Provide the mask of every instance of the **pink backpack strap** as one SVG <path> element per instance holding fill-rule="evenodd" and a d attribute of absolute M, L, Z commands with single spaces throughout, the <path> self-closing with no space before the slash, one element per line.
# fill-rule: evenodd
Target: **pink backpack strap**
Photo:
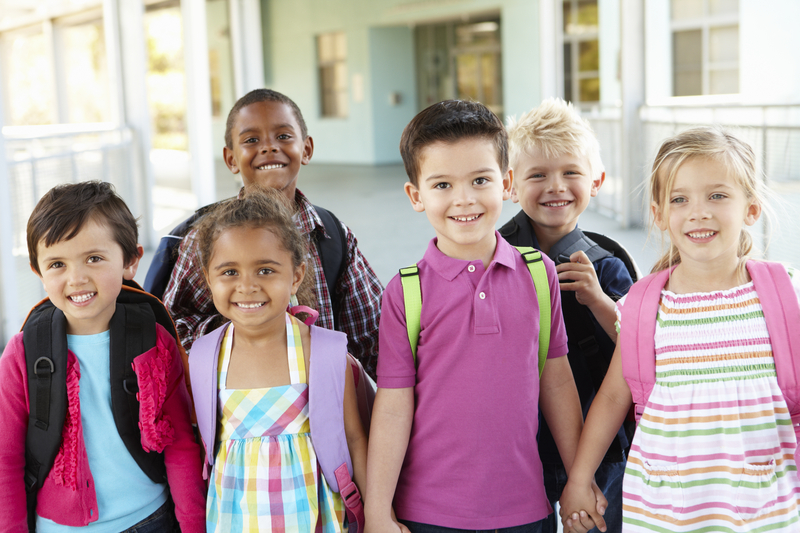
<path fill-rule="evenodd" d="M 796 359 L 800 354 L 800 306 L 790 278 L 784 266 L 779 263 L 749 260 L 746 265 L 763 309 L 774 357 L 778 382 L 791 415 L 793 426 L 800 443 L 800 362 Z"/>
<path fill-rule="evenodd" d="M 189 369 L 198 428 L 205 450 L 205 459 L 203 471 L 203 479 L 208 479 L 210 467 L 214 462 L 214 454 L 217 424 L 217 380 L 218 358 L 221 343 L 230 322 L 199 338 L 193 343 L 189 357 Z"/>
<path fill-rule="evenodd" d="M 655 344 L 654 339 L 661 292 L 667 281 L 672 269 L 667 269 L 646 276 L 633 285 L 626 296 L 622 311 L 620 336 L 621 356 L 623 375 L 631 391 L 635 410 L 635 417 L 638 424 L 656 381 L 655 360 Z"/>
<path fill-rule="evenodd" d="M 345 378 L 345 372 L 350 371 L 347 355 L 347 336 L 343 333 L 310 325 L 311 333 L 311 349 L 309 369 L 309 413 L 311 437 L 320 467 L 328 484 L 333 491 L 339 493 L 345 505 L 351 532 L 364 532 L 364 519 L 363 506 L 358 489 L 352 480 L 353 470 L 345 433 L 343 409 Z"/>

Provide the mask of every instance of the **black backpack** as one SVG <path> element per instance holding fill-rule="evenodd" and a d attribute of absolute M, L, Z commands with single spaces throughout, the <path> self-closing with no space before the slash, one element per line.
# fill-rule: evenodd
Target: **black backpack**
<path fill-rule="evenodd" d="M 313 207 L 319 215 L 327 234 L 332 238 L 325 238 L 320 232 L 315 232 L 313 236 L 316 242 L 333 309 L 334 325 L 338 326 L 340 303 L 335 291 L 336 283 L 343 273 L 347 257 L 347 239 L 343 226 L 337 217 L 327 209 L 314 205 Z M 144 290 L 162 300 L 177 259 L 179 246 L 182 239 L 192 228 L 194 224 L 217 205 L 216 203 L 201 208 L 177 226 L 167 235 L 162 238 L 149 267 L 144 284 Z"/>
<path fill-rule="evenodd" d="M 66 378 L 67 354 L 66 320 L 63 313 L 51 303 L 49 299 L 45 299 L 31 310 L 22 328 L 26 362 L 30 411 L 26 440 L 25 486 L 27 499 L 29 531 L 35 531 L 37 495 L 52 467 L 62 441 L 62 432 L 68 407 Z M 174 325 L 166 309 L 158 299 L 143 291 L 135 282 L 125 281 L 117 301 L 116 311 L 110 322 L 110 365 L 112 409 L 117 430 L 126 447 L 143 472 L 155 483 L 167 482 L 163 454 L 143 451 L 139 426 L 139 403 L 135 396 L 138 391 L 137 378 L 132 366 L 134 358 L 155 346 L 157 338 L 156 321 L 174 337 L 180 351 L 180 345 Z M 114 358 L 111 354 L 125 354 Z"/>

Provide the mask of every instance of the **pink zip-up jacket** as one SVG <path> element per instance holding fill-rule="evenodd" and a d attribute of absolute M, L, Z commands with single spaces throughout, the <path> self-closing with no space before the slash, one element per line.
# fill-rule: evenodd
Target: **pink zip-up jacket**
<path fill-rule="evenodd" d="M 189 416 L 190 402 L 184 379 L 183 366 L 174 340 L 161 325 L 157 325 L 157 345 L 134 359 L 134 366 L 139 386 L 141 444 L 146 451 L 163 452 L 171 495 L 175 503 L 176 516 L 184 533 L 205 531 L 205 503 L 206 485 L 202 478 L 201 450 L 194 438 Z M 22 333 L 17 333 L 7 345 L 0 360 L 0 479 L 0 532 L 28 532 L 24 477 L 26 436 L 29 414 L 28 389 Z M 70 350 L 68 354 L 67 375 L 68 410 L 62 433 L 62 443 L 52 468 L 38 494 L 37 514 L 61 524 L 78 527 L 84 526 L 98 519 L 98 503 L 83 437 L 79 404 L 80 370 L 77 358 Z M 108 432 L 117 431 L 116 427 L 109 427 Z"/>

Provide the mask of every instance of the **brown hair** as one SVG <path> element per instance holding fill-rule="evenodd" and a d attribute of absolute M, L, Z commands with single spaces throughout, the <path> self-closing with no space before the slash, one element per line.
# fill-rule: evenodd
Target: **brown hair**
<path fill-rule="evenodd" d="M 766 193 L 764 182 L 758 178 L 755 154 L 750 146 L 733 135 L 718 127 L 700 127 L 687 130 L 664 141 L 660 148 L 653 164 L 649 187 L 649 198 L 663 218 L 668 217 L 669 209 L 669 195 L 680 167 L 688 160 L 698 158 L 710 159 L 723 164 L 745 193 L 747 198 L 764 208 Z M 680 263 L 680 255 L 674 244 L 670 243 L 669 249 L 656 263 L 651 272 L 656 272 Z M 740 235 L 738 253 L 742 269 L 745 260 L 753 250 L 753 239 L 744 227 Z M 651 217 L 651 230 L 655 223 L 654 217 Z"/>
<path fill-rule="evenodd" d="M 311 308 L 316 308 L 316 300 L 313 290 L 314 276 L 313 267 L 307 259 L 308 247 L 306 240 L 297 228 L 293 219 L 293 212 L 288 200 L 278 190 L 256 187 L 252 187 L 246 190 L 242 198 L 234 198 L 221 202 L 199 221 L 197 235 L 202 267 L 207 272 L 215 243 L 221 234 L 228 229 L 239 227 L 260 228 L 271 231 L 278 239 L 283 247 L 291 255 L 293 267 L 298 268 L 301 264 L 306 263 L 306 272 L 297 293 L 298 302 Z"/>
<path fill-rule="evenodd" d="M 75 237 L 90 219 L 110 227 L 115 240 L 122 249 L 124 264 L 128 265 L 138 257 L 138 232 L 137 223 L 126 204 L 117 194 L 111 184 L 99 181 L 88 181 L 79 183 L 58 185 L 49 190 L 38 202 L 27 223 L 27 244 L 30 264 L 39 275 L 42 275 L 38 263 L 38 246 L 41 242 L 47 247 L 62 241 L 67 241 Z"/>
<path fill-rule="evenodd" d="M 508 139 L 505 128 L 500 120 L 494 113 L 481 103 L 457 100 L 447 100 L 432 105 L 417 114 L 406 127 L 401 136 L 400 151 L 409 180 L 416 188 L 418 184 L 421 154 L 424 148 L 437 142 L 448 143 L 455 143 L 463 139 L 477 138 L 492 141 L 495 147 L 498 165 L 503 175 L 508 171 Z"/>
<path fill-rule="evenodd" d="M 231 149 L 233 145 L 232 132 L 236 120 L 241 109 L 252 104 L 260 102 L 277 102 L 282 103 L 290 107 L 298 123 L 304 141 L 308 136 L 307 127 L 301 112 L 296 103 L 288 97 L 283 94 L 273 90 L 264 88 L 251 91 L 242 97 L 234 104 L 227 117 L 226 126 L 224 137 L 227 148 Z"/>

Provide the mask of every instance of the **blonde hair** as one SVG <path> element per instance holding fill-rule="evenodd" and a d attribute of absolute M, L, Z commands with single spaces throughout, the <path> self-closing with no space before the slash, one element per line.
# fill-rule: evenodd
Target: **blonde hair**
<path fill-rule="evenodd" d="M 600 146 L 588 121 L 581 117 L 572 105 L 559 98 L 550 98 L 545 100 L 537 107 L 520 117 L 518 121 L 513 117 L 508 117 L 507 127 L 509 140 L 510 160 L 512 168 L 516 165 L 521 155 L 538 149 L 546 158 L 554 158 L 566 154 L 587 157 L 592 179 L 598 179 L 605 170 L 600 155 Z"/>
<path fill-rule="evenodd" d="M 742 188 L 748 200 L 766 208 L 766 187 L 763 181 L 759 179 L 754 151 L 749 145 L 726 131 L 718 127 L 700 127 L 687 130 L 664 141 L 657 154 L 651 172 L 649 188 L 649 199 L 663 219 L 669 216 L 669 195 L 680 167 L 689 160 L 700 158 L 708 159 L 721 163 Z M 742 227 L 738 249 L 740 259 L 739 272 L 743 275 L 745 261 L 753 250 L 753 241 L 748 231 Z M 652 268 L 653 273 L 681 263 L 680 255 L 674 244 L 670 243 L 669 249 Z M 655 228 L 655 216 L 651 209 L 650 229 Z"/>

